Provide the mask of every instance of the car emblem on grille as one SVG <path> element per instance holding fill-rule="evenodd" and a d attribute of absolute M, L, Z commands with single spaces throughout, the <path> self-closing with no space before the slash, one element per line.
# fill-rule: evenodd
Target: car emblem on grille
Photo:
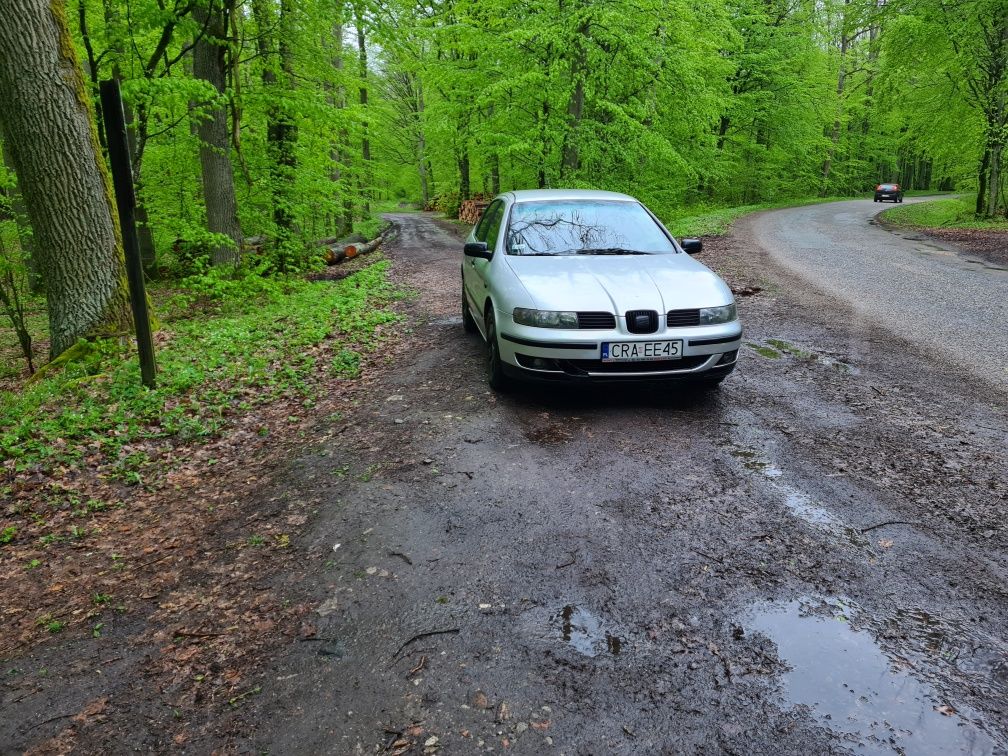
<path fill-rule="evenodd" d="M 640 334 L 652 333 L 656 331 L 658 327 L 658 315 L 656 311 L 650 310 L 636 310 L 626 312 L 626 326 L 629 332 Z"/>

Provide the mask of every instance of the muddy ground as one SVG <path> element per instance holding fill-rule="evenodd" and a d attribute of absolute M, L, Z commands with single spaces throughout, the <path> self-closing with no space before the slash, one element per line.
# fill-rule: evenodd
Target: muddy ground
<path fill-rule="evenodd" d="M 363 390 L 336 427 L 320 421 L 317 441 L 269 471 L 242 504 L 249 517 L 302 506 L 308 516 L 284 570 L 238 573 L 245 586 L 305 611 L 256 658 L 249 681 L 230 698 L 177 702 L 175 692 L 143 674 L 165 647 L 129 645 L 145 621 L 124 622 L 106 646 L 91 638 L 45 646 L 4 663 L 0 750 L 14 753 L 40 744 L 81 750 L 457 753 L 1008 753 L 1008 418 L 1004 393 L 975 374 L 935 362 L 916 344 L 904 342 L 778 267 L 744 235 L 709 241 L 701 258 L 735 287 L 746 332 L 739 370 L 716 392 L 697 393 L 684 389 L 521 390 L 503 397 L 487 390 L 481 341 L 461 333 L 458 280 L 460 229 L 422 214 L 395 215 L 400 234 L 390 249 L 396 278 L 416 292 L 399 342 L 385 359 L 386 375 Z M 190 674 L 210 676 L 235 660 L 217 659 Z"/>

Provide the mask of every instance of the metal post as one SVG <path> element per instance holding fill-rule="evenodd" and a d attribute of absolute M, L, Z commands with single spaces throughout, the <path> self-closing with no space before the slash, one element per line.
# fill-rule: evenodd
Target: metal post
<path fill-rule="evenodd" d="M 156 365 L 148 311 L 143 268 L 139 247 L 135 218 L 135 199 L 130 155 L 124 113 L 118 79 L 100 82 L 100 96 L 105 126 L 112 177 L 120 223 L 140 364 L 143 385 L 151 389 L 155 386 Z"/>

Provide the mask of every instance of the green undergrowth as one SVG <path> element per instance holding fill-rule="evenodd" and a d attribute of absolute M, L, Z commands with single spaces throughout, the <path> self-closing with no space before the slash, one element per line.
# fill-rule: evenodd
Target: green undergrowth
<path fill-rule="evenodd" d="M 1008 231 L 1008 219 L 978 219 L 975 214 L 975 199 L 970 197 L 952 197 L 927 202 L 900 205 L 882 213 L 883 220 L 894 225 L 913 228 L 956 228 L 978 230 L 993 230 Z"/>
<path fill-rule="evenodd" d="M 388 306 L 401 295 L 387 280 L 388 261 L 379 261 L 342 280 L 313 282 L 248 276 L 238 279 L 209 275 L 186 281 L 181 288 L 155 289 L 151 295 L 163 324 L 157 345 L 158 385 L 153 391 L 141 387 L 134 345 L 113 339 L 84 345 L 77 359 L 40 380 L 0 393 L 0 461 L 13 459 L 18 471 L 72 464 L 84 459 L 122 464 L 124 481 L 133 477 L 145 460 L 132 458 L 123 447 L 140 441 L 185 442 L 217 435 L 229 418 L 281 398 L 293 398 L 309 409 L 325 387 L 315 385 L 320 373 L 350 378 L 357 374 L 362 353 L 374 348 L 379 327 L 396 319 Z"/>
<path fill-rule="evenodd" d="M 829 197 L 825 198 L 815 198 L 793 199 L 730 207 L 710 208 L 692 208 L 666 222 L 667 226 L 675 237 L 695 237 L 723 235 L 727 232 L 733 222 L 743 216 L 759 211 L 853 199 L 852 197 Z"/>

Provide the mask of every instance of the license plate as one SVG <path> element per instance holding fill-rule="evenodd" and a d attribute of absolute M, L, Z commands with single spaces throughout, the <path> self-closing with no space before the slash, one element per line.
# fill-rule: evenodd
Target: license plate
<path fill-rule="evenodd" d="M 683 340 L 664 340 L 662 341 L 628 342 L 604 342 L 601 346 L 601 358 L 603 362 L 644 361 L 678 359 L 682 357 Z"/>

